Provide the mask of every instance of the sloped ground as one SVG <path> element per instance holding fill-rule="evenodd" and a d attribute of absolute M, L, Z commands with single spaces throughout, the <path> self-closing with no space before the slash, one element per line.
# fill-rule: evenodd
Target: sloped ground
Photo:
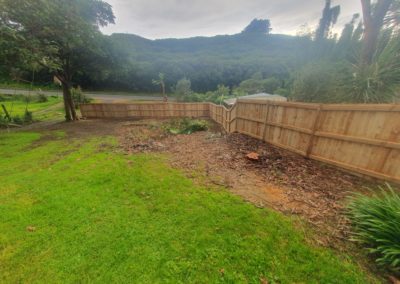
<path fill-rule="evenodd" d="M 149 120 L 134 122 L 129 122 L 122 124 L 118 131 L 122 147 L 129 153 L 146 152 L 164 152 L 169 153 L 171 164 L 175 167 L 185 170 L 188 176 L 195 178 L 204 183 L 212 183 L 228 187 L 234 193 L 238 195 L 260 207 L 271 207 L 286 214 L 293 214 L 301 216 L 313 226 L 318 234 L 317 242 L 340 249 L 347 244 L 348 234 L 348 224 L 344 215 L 344 207 L 346 199 L 351 193 L 366 191 L 366 187 L 377 187 L 377 183 L 344 172 L 338 169 L 278 148 L 241 134 L 233 134 L 227 135 L 214 124 L 211 131 L 195 133 L 191 135 L 167 135 L 162 128 L 162 122 Z M 260 157 L 258 161 L 249 160 L 246 155 L 253 152 L 258 153 Z"/>

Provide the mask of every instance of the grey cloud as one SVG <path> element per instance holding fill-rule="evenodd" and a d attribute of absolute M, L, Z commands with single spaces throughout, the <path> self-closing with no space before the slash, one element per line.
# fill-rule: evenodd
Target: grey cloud
<path fill-rule="evenodd" d="M 295 0 L 179 0 L 166 0 L 162 1 L 152 0 L 105 0 L 112 5 L 117 18 L 116 25 L 112 25 L 102 30 L 108 34 L 115 32 L 134 33 L 149 38 L 183 37 L 198 36 L 210 36 L 220 34 L 231 34 L 240 32 L 253 18 L 267 18 L 271 20 L 274 33 L 285 33 L 294 34 L 302 24 L 317 25 L 325 0 L 309 0 L 305 1 Z M 333 3 L 342 5 L 342 11 L 338 25 L 338 29 L 351 19 L 352 14 L 361 11 L 359 0 L 337 0 Z"/>

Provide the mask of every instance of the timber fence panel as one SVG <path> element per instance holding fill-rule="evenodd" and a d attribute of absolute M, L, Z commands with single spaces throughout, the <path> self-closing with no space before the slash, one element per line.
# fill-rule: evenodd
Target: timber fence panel
<path fill-rule="evenodd" d="M 355 172 L 400 183 L 400 105 L 326 105 L 280 102 L 259 102 L 252 100 L 243 101 L 239 100 L 237 104 L 237 126 L 236 131 L 265 141 L 269 143 L 292 151 L 307 157 L 321 161 Z"/>
<path fill-rule="evenodd" d="M 161 118 L 184 117 L 210 117 L 210 107 L 208 103 L 141 103 L 137 103 L 135 104 L 85 104 L 81 105 L 81 110 L 82 116 L 89 118 Z"/>

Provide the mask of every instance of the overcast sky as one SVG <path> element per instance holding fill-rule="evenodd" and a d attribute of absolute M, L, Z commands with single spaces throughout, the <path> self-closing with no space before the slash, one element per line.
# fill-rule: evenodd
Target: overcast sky
<path fill-rule="evenodd" d="M 233 34 L 241 32 L 254 18 L 270 19 L 274 33 L 295 34 L 301 25 L 308 24 L 311 28 L 317 24 L 326 0 L 104 0 L 112 5 L 116 18 L 116 24 L 102 29 L 104 33 L 109 34 L 117 32 L 136 34 L 150 39 L 167 38 L 181 38 L 197 36 L 210 36 L 224 34 Z M 359 13 L 361 9 L 360 0 L 333 0 L 333 4 L 341 4 L 341 13 L 337 29 L 341 28 L 343 24 L 349 21 L 354 13 Z"/>

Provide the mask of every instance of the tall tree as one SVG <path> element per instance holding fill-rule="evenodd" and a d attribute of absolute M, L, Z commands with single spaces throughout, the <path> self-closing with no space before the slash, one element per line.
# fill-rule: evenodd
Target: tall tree
<path fill-rule="evenodd" d="M 364 24 L 363 46 L 362 53 L 362 64 L 371 64 L 372 60 L 377 47 L 378 40 L 379 34 L 381 30 L 384 25 L 385 18 L 391 6 L 394 2 L 394 0 L 379 0 L 372 5 L 371 0 L 361 0 L 363 16 Z"/>
<path fill-rule="evenodd" d="M 175 87 L 175 92 L 179 101 L 183 101 L 186 98 L 191 95 L 192 92 L 191 87 L 191 81 L 185 77 L 178 81 Z"/>
<path fill-rule="evenodd" d="M 266 19 L 254 19 L 243 31 L 242 33 L 249 34 L 249 33 L 256 34 L 269 34 L 271 31 L 272 30 L 270 20 Z"/>
<path fill-rule="evenodd" d="M 325 6 L 323 10 L 323 14 L 321 19 L 320 20 L 318 28 L 317 28 L 315 37 L 316 41 L 320 41 L 324 39 L 328 38 L 331 28 L 336 23 L 340 13 L 340 7 L 339 5 L 332 7 L 331 6 L 331 0 L 326 0 Z"/>
<path fill-rule="evenodd" d="M 95 39 L 100 36 L 99 27 L 114 22 L 115 18 L 110 5 L 100 0 L 0 0 L 0 20 L 1 30 L 6 30 L 10 41 L 15 42 L 19 50 L 30 55 L 30 60 L 51 71 L 62 84 L 66 121 L 78 120 L 71 94 L 72 79 L 81 66 L 83 54 L 98 52 Z"/>

